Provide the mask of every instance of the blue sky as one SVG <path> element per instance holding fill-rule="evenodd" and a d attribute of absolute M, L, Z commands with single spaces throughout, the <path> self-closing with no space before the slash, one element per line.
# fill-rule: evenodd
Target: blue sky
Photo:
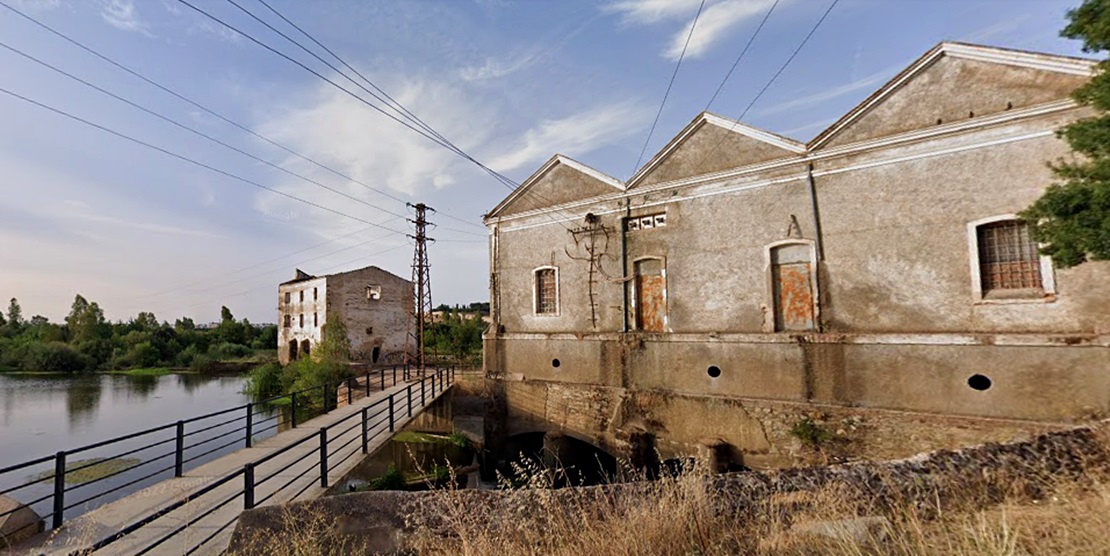
<path fill-rule="evenodd" d="M 10 6 L 194 101 L 361 183 L 355 183 L 285 152 L 113 67 L 0 6 L 0 42 L 277 166 L 341 192 L 344 197 L 166 123 L 0 47 L 0 87 L 319 206 L 311 206 L 134 144 L 0 92 L 0 298 L 19 297 L 25 313 L 62 319 L 77 292 L 101 304 L 110 319 L 128 319 L 144 309 L 170 321 L 183 314 L 203 322 L 217 319 L 221 304 L 256 322 L 276 321 L 276 284 L 292 277 L 295 266 L 316 275 L 374 264 L 407 278 L 412 256 L 403 201 L 424 202 L 438 209 L 431 251 L 434 302 L 455 304 L 487 299 L 488 264 L 481 217 L 510 191 L 470 163 L 380 115 L 322 80 L 196 13 L 177 0 L 1 0 Z M 515 0 L 311 1 L 267 0 L 278 12 L 298 24 L 474 158 L 520 182 L 557 151 L 623 180 L 631 176 L 700 0 Z M 1078 43 L 1057 37 L 1066 13 L 1079 0 L 841 0 L 803 50 L 746 115 L 743 121 L 802 141 L 810 139 L 936 43 L 953 40 L 1079 56 Z M 708 0 L 645 156 L 645 161 L 703 109 L 774 0 Z M 782 0 L 709 111 L 738 118 L 833 0 Z M 196 5 L 353 89 L 349 84 L 224 0 L 194 0 Z M 256 0 L 235 1 L 293 37 L 301 38 Z"/>

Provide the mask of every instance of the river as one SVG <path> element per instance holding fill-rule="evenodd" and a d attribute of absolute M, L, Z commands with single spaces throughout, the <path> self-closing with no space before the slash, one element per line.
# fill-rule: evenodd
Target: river
<path fill-rule="evenodd" d="M 110 374 L 93 374 L 69 376 L 18 374 L 0 374 L 0 469 L 11 465 L 183 419 L 245 404 L 251 400 L 242 392 L 246 378 L 242 376 L 214 376 L 190 374 L 172 374 L 160 376 L 134 376 Z M 42 465 L 0 476 L 0 491 L 35 478 L 39 474 L 53 469 L 52 465 Z M 172 476 L 172 470 L 140 482 L 113 496 L 101 498 L 92 504 L 66 511 L 67 519 L 92 507 Z M 51 493 L 50 485 L 46 481 L 7 495 L 25 503 Z M 109 457 L 151 439 L 144 439 L 113 445 L 109 449 L 91 451 L 81 457 Z M 128 481 L 130 472 L 98 484 L 96 489 L 113 487 Z M 238 449 L 242 445 L 233 445 L 197 460 L 198 464 Z M 50 512 L 49 500 L 32 505 L 42 515 Z"/>

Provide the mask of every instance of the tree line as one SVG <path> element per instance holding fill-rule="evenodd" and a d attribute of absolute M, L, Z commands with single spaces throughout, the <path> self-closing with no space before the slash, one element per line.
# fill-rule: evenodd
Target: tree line
<path fill-rule="evenodd" d="M 53 323 L 39 314 L 26 320 L 18 300 L 12 297 L 6 315 L 0 312 L 0 369 L 54 372 L 73 372 L 160 367 L 188 367 L 200 371 L 210 370 L 216 362 L 250 358 L 260 350 L 276 350 L 277 325 L 255 326 L 246 319 L 236 320 L 227 307 L 222 307 L 220 323 L 212 328 L 198 328 L 192 319 L 185 317 L 177 319 L 172 325 L 165 321 L 159 322 L 153 313 L 143 311 L 128 321 L 109 322 L 100 306 L 77 294 L 64 323 Z"/>

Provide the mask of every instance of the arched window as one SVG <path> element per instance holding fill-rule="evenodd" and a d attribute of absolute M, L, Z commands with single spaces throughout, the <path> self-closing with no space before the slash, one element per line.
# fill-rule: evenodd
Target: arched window
<path fill-rule="evenodd" d="M 559 298 L 558 285 L 558 267 L 542 267 L 533 271 L 534 279 L 534 315 L 557 315 Z"/>
<path fill-rule="evenodd" d="M 979 301 L 1044 299 L 1055 294 L 1051 262 L 1050 258 L 1040 255 L 1036 242 L 1032 239 L 1028 224 L 1013 215 L 1003 215 L 975 221 L 968 225 L 969 245 L 971 260 L 973 299 Z"/>

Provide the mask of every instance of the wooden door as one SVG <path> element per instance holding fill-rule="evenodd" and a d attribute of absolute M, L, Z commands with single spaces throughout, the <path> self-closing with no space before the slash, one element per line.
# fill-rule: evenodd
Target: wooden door
<path fill-rule="evenodd" d="M 658 259 L 649 259 L 636 262 L 636 324 L 638 330 L 649 332 L 663 332 L 665 328 L 666 304 L 664 292 L 665 286 L 663 272 L 662 261 Z"/>
<path fill-rule="evenodd" d="M 809 245 L 797 244 L 773 248 L 771 253 L 775 327 L 775 331 L 816 331 L 815 298 L 816 291 L 813 276 L 812 252 Z"/>

